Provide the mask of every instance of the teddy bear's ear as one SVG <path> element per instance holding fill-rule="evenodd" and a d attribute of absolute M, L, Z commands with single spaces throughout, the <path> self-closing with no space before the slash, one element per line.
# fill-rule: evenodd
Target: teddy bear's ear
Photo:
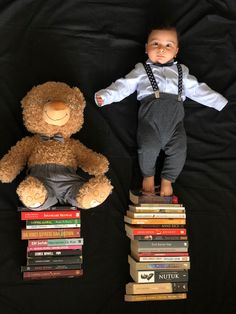
<path fill-rule="evenodd" d="M 86 104 L 84 96 L 80 89 L 77 87 L 73 87 L 74 91 L 76 91 L 77 97 L 78 98 L 80 103 L 79 104 L 82 108 L 83 110 Z"/>

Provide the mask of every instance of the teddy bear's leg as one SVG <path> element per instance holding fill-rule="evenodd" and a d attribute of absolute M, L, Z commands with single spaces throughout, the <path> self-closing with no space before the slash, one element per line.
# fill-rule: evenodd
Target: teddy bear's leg
<path fill-rule="evenodd" d="M 103 175 L 95 177 L 94 177 L 84 184 L 82 186 L 76 196 L 76 200 L 78 204 L 78 207 L 86 209 L 94 207 L 99 205 L 104 202 L 111 192 L 113 187 L 107 177 Z"/>
<path fill-rule="evenodd" d="M 20 199 L 26 207 L 35 208 L 40 206 L 44 203 L 47 198 L 47 191 L 42 182 L 37 179 L 37 178 L 30 176 L 20 183 L 17 189 L 17 193 Z"/>

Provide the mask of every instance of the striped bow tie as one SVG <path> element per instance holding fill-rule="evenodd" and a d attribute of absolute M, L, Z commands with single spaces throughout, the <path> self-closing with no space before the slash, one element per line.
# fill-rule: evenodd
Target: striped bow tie
<path fill-rule="evenodd" d="M 64 143 L 64 139 L 62 135 L 58 133 L 59 134 L 56 134 L 50 137 L 51 136 L 41 135 L 40 136 L 41 141 L 43 141 L 54 140 L 59 142 Z"/>

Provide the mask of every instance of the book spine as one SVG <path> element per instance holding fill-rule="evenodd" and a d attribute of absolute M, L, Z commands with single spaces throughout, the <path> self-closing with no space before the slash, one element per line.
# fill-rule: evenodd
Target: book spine
<path fill-rule="evenodd" d="M 186 229 L 184 228 L 172 228 L 174 229 L 168 228 L 164 229 L 160 228 L 156 229 L 148 228 L 136 228 L 134 229 L 133 230 L 133 235 L 186 235 Z"/>
<path fill-rule="evenodd" d="M 188 241 L 139 241 L 131 240 L 131 244 L 139 248 L 145 248 L 149 249 L 156 248 L 188 248 Z"/>
<path fill-rule="evenodd" d="M 55 246 L 70 246 L 79 245 L 83 245 L 83 238 L 72 238 L 70 239 L 52 239 L 34 240 L 28 240 L 28 247 L 43 246 L 50 246 L 48 247 Z"/>
<path fill-rule="evenodd" d="M 166 283 L 139 283 L 131 282 L 127 284 L 126 285 L 126 293 L 129 294 L 142 294 L 149 293 L 147 294 L 158 293 L 169 293 L 184 292 L 188 291 L 188 284 L 187 282 L 173 283 L 168 282 Z"/>
<path fill-rule="evenodd" d="M 54 225 L 50 224 L 46 225 L 26 225 L 26 229 L 29 230 L 47 229 L 56 229 L 61 228 L 59 229 L 72 228 L 80 228 L 81 226 L 80 222 L 79 224 L 58 224 Z"/>
<path fill-rule="evenodd" d="M 176 241 L 174 240 L 178 241 L 182 240 L 185 241 L 189 238 L 186 236 L 167 236 L 169 235 L 165 236 L 147 235 L 138 235 L 132 236 L 134 235 L 127 234 L 128 237 L 133 240 L 144 241 Z"/>
<path fill-rule="evenodd" d="M 185 262 L 190 260 L 190 257 L 188 256 L 167 256 L 163 257 L 147 256 L 141 256 L 136 258 L 135 256 L 134 256 L 138 261 L 143 262 L 166 262 L 170 261 L 175 262 L 181 261 L 179 262 Z"/>
<path fill-rule="evenodd" d="M 184 213 L 149 213 L 137 212 L 127 211 L 126 214 L 128 217 L 133 218 L 145 218 L 149 219 L 153 218 L 166 219 L 170 219 L 170 218 L 174 219 L 178 218 L 182 218 L 186 219 L 186 214 Z"/>
<path fill-rule="evenodd" d="M 33 230 L 22 229 L 21 232 L 21 238 L 22 240 L 35 239 L 41 239 L 48 238 L 46 239 L 55 238 L 69 238 L 80 237 L 80 228 L 73 228 L 71 229 L 45 229 L 37 230 L 33 229 Z"/>
<path fill-rule="evenodd" d="M 40 211 L 34 212 L 36 211 L 26 212 L 21 212 L 21 220 L 40 220 L 47 219 L 45 220 L 58 219 L 69 219 L 80 218 L 80 211 L 76 210 L 72 211 Z"/>
<path fill-rule="evenodd" d="M 171 300 L 179 300 L 188 298 L 186 293 L 178 293 L 172 294 L 174 293 L 168 294 L 167 294 L 161 293 L 163 294 L 137 295 L 125 295 L 124 300 L 127 302 L 147 301 L 152 301 Z"/>
<path fill-rule="evenodd" d="M 82 269 L 78 269 L 76 270 L 64 270 L 46 271 L 28 272 L 23 272 L 23 279 L 26 280 L 39 280 L 44 279 L 63 278 L 68 278 L 79 277 L 83 275 L 83 271 Z"/>
<path fill-rule="evenodd" d="M 82 250 L 82 245 L 66 245 L 62 246 L 28 246 L 27 248 L 27 252 L 44 251 L 61 250 L 78 250 L 76 249 Z"/>
<path fill-rule="evenodd" d="M 65 224 L 80 224 L 81 222 L 81 220 L 79 219 L 58 219 L 60 220 L 54 219 L 48 220 L 44 219 L 46 220 L 27 220 L 26 222 L 26 226 L 33 225 L 48 225 Z"/>
<path fill-rule="evenodd" d="M 144 218 L 131 218 L 127 216 L 124 216 L 124 221 L 131 224 L 138 225 L 146 224 L 147 225 L 159 225 L 157 224 L 164 225 L 177 225 L 175 224 L 185 225 L 186 223 L 186 219 L 182 218 Z"/>
<path fill-rule="evenodd" d="M 81 264 L 82 262 L 82 256 L 78 256 L 70 257 L 66 256 L 64 257 L 60 257 L 34 258 L 27 258 L 27 266 L 36 265 L 53 265 L 58 264 L 56 265 L 64 264 L 68 265 L 69 264 Z"/>
<path fill-rule="evenodd" d="M 188 280 L 188 270 L 166 271 L 152 270 L 148 271 L 144 270 L 135 270 L 130 267 L 130 274 L 133 279 L 137 282 L 139 283 L 143 283 L 170 282 L 187 282 Z"/>
<path fill-rule="evenodd" d="M 40 257 L 57 256 L 69 256 L 82 255 L 82 249 L 76 249 L 72 250 L 70 249 L 68 250 L 61 250 L 43 251 L 28 251 L 27 253 L 27 257 Z"/>
<path fill-rule="evenodd" d="M 79 264 L 74 264 L 64 265 L 66 264 L 58 265 L 39 265 L 25 266 L 21 266 L 21 272 L 32 271 L 39 271 L 56 270 L 60 270 L 77 269 L 81 269 L 82 265 L 81 263 Z"/>

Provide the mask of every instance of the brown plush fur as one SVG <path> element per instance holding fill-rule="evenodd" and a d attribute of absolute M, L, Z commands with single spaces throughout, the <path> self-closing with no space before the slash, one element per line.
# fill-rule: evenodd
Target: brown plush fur
<path fill-rule="evenodd" d="M 29 131 L 35 134 L 34 136 L 28 136 L 19 141 L 0 161 L 0 180 L 3 182 L 12 182 L 25 166 L 29 167 L 36 165 L 53 164 L 67 166 L 76 169 L 79 167 L 90 174 L 96 176 L 84 184 L 76 198 L 78 203 L 78 207 L 84 208 L 88 208 L 96 206 L 102 203 L 110 193 L 112 189 L 110 182 L 103 174 L 108 171 L 109 164 L 106 157 L 93 151 L 85 146 L 80 141 L 70 138 L 71 135 L 79 131 L 83 125 L 84 117 L 83 113 L 85 105 L 85 101 L 82 93 L 77 87 L 71 88 L 67 84 L 59 82 L 48 82 L 32 88 L 22 100 L 23 116 L 24 124 Z M 29 176 L 18 187 L 17 192 L 20 198 L 25 205 L 29 207 L 36 207 L 36 204 L 42 204 L 47 197 L 47 193 L 42 183 Z M 60 101 L 69 106 L 70 112 L 70 118 L 63 126 L 53 125 L 46 123 L 43 118 L 44 105 L 49 102 Z M 64 143 L 58 142 L 54 140 L 42 141 L 40 135 L 52 136 L 59 133 L 63 135 Z"/>

